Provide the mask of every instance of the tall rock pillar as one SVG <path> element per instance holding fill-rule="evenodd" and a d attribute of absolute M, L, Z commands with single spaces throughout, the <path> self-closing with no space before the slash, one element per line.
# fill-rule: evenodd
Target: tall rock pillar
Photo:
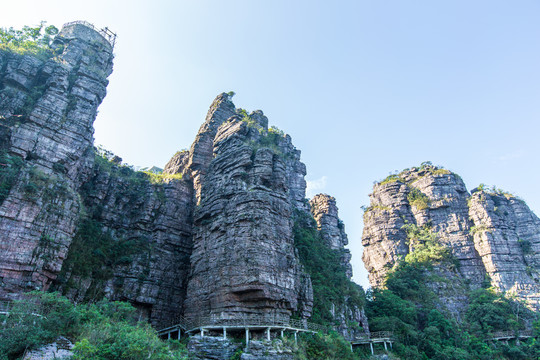
<path fill-rule="evenodd" d="M 0 52 L 0 116 L 3 120 L 0 135 L 3 140 L 0 147 L 3 156 L 1 174 L 7 185 L 0 200 L 0 297 L 10 297 L 27 290 L 39 289 L 46 290 L 58 274 L 77 226 L 81 206 L 77 191 L 83 180 L 88 176 L 93 164 L 93 124 L 99 106 L 106 94 L 107 78 L 112 72 L 113 46 L 100 32 L 85 24 L 74 23 L 64 26 L 52 44 L 57 56 L 48 60 L 43 60 L 33 56 Z"/>

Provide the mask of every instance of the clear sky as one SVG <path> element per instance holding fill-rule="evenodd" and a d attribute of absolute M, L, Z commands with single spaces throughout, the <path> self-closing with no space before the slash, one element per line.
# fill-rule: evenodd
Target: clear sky
<path fill-rule="evenodd" d="M 413 166 L 427 160 L 461 174 L 469 190 L 481 183 L 494 184 L 525 199 L 533 210 L 540 213 L 540 138 L 540 2 L 536 0 L 501 1 L 495 0 L 458 1 L 409 0 L 365 1 L 259 1 L 255 0 L 113 1 L 39 1 L 17 0 L 3 4 L 0 19 L 1 27 L 36 25 L 41 19 L 58 27 L 71 20 L 86 20 L 100 27 L 107 26 L 118 34 L 114 72 L 109 79 L 108 93 L 95 123 L 95 142 L 111 150 L 133 165 L 162 167 L 177 150 L 190 146 L 212 100 L 219 92 L 235 90 L 234 104 L 248 110 L 262 109 L 271 123 L 291 135 L 307 166 L 311 196 L 317 191 L 335 196 L 349 236 L 355 280 L 367 287 L 367 276 L 361 260 L 362 206 L 368 204 L 373 181 L 382 179 L 390 172 Z"/>

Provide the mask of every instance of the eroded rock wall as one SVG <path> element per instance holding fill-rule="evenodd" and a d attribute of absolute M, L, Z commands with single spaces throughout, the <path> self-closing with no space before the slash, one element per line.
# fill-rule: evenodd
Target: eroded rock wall
<path fill-rule="evenodd" d="M 237 115 L 224 119 L 218 128 L 213 143 L 213 156 L 202 179 L 199 203 L 195 210 L 194 221 L 193 253 L 191 257 L 192 274 L 189 282 L 185 313 L 188 318 L 207 316 L 222 318 L 288 319 L 292 313 L 297 311 L 305 317 L 310 315 L 312 303 L 311 283 L 303 271 L 295 252 L 292 231 L 293 200 L 289 196 L 289 179 L 286 169 L 286 157 L 298 161 L 299 152 L 285 153 L 280 150 L 290 148 L 290 137 L 268 134 L 266 117 L 260 111 L 249 114 L 249 122 Z M 224 93 L 215 100 L 212 108 L 219 107 L 219 102 Z M 194 144 L 193 149 L 200 148 Z M 198 135 L 197 139 L 205 138 Z"/>
<path fill-rule="evenodd" d="M 134 172 L 130 169 L 109 165 L 110 169 L 95 165 L 93 176 L 83 186 L 81 192 L 88 218 L 74 238 L 76 242 L 69 253 L 57 287 L 71 298 L 78 301 L 98 300 L 104 296 L 113 300 L 129 301 L 139 310 L 142 318 L 146 318 L 158 328 L 167 326 L 181 315 L 185 297 L 192 242 L 192 225 L 193 192 L 191 182 L 180 179 L 166 179 L 153 184 L 145 174 Z M 94 251 L 106 252 L 107 261 L 97 262 L 99 269 L 93 269 L 90 273 L 83 270 L 77 253 L 86 250 L 82 242 L 93 240 L 98 235 L 110 241 L 111 245 L 96 242 Z M 100 234 L 89 233 L 88 226 L 99 227 Z"/>
<path fill-rule="evenodd" d="M 81 205 L 77 192 L 80 186 L 92 169 L 93 157 L 93 126 L 98 106 L 106 95 L 107 78 L 112 71 L 112 47 L 100 34 L 81 25 L 74 25 L 63 29 L 56 38 L 53 47 L 57 54 L 56 58 L 44 60 L 31 56 L 0 51 L 0 105 L 2 165 L 3 185 L 7 183 L 0 204 L 0 297 L 13 297 L 24 291 L 36 289 L 46 290 L 58 274 L 69 247 L 78 222 Z"/>
<path fill-rule="evenodd" d="M 540 302 L 540 220 L 528 207 L 524 201 L 510 194 L 484 191 L 480 190 L 473 193 L 469 201 L 469 214 L 474 224 L 471 230 L 475 247 L 482 261 L 493 286 L 502 291 L 515 295 L 538 309 Z"/>

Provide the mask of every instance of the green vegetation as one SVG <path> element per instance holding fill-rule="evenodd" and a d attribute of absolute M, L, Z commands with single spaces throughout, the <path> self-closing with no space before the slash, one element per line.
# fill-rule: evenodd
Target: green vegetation
<path fill-rule="evenodd" d="M 480 234 L 484 232 L 491 232 L 491 228 L 486 225 L 477 225 L 479 226 L 474 225 L 476 226 L 471 226 L 469 233 L 473 236 L 476 234 Z"/>
<path fill-rule="evenodd" d="M 125 180 L 136 186 L 144 183 L 144 181 L 148 179 L 148 175 L 143 172 L 135 171 L 131 165 L 123 164 L 121 158 L 113 153 L 101 147 L 94 148 L 95 154 L 95 163 L 94 168 L 99 172 L 109 173 L 114 178 L 120 178 Z"/>
<path fill-rule="evenodd" d="M 395 174 L 391 174 L 383 180 L 378 183 L 380 185 L 384 185 L 389 183 L 398 182 L 404 182 L 404 181 L 399 175 Z"/>
<path fill-rule="evenodd" d="M 135 171 L 131 165 L 123 164 L 122 159 L 110 151 L 98 146 L 95 150 L 95 167 L 97 171 L 109 173 L 112 177 L 121 178 L 129 182 L 136 187 L 142 185 L 147 181 L 153 184 L 161 184 L 173 180 L 178 180 L 182 179 L 182 174 L 169 174 L 157 173 L 150 171 Z"/>
<path fill-rule="evenodd" d="M 508 330 L 518 331 L 525 329 L 525 324 L 533 322 L 536 316 L 521 303 L 498 293 L 485 282 L 485 288 L 469 290 L 466 283 L 450 283 L 450 279 L 443 274 L 454 273 L 459 264 L 448 248 L 440 243 L 439 235 L 431 230 L 428 226 L 419 227 L 413 224 L 407 224 L 402 228 L 406 231 L 409 244 L 413 250 L 388 273 L 384 289 L 375 289 L 370 291 L 367 296 L 366 312 L 370 321 L 370 331 L 393 331 L 397 339 L 393 351 L 402 358 L 409 359 L 523 359 L 531 359 L 540 357 L 540 345 L 533 339 L 523 342 L 518 346 L 514 344 L 505 345 L 501 343 L 495 344 L 488 340 L 493 332 Z M 469 300 L 464 317 L 458 321 L 452 313 L 448 313 L 440 302 L 441 292 L 437 293 L 434 289 L 441 289 L 438 284 L 451 287 L 452 291 L 457 290 L 467 295 Z"/>
<path fill-rule="evenodd" d="M 490 187 L 487 185 L 482 183 L 477 186 L 475 190 L 481 192 L 483 192 L 489 195 L 496 196 L 501 195 L 499 196 L 504 196 L 507 200 L 513 199 L 517 199 L 521 200 L 516 195 L 495 186 L 494 185 Z"/>
<path fill-rule="evenodd" d="M 281 140 L 285 135 L 283 131 L 274 126 L 270 127 L 267 131 L 264 128 L 257 124 L 254 125 L 249 123 L 248 122 L 248 126 L 257 129 L 257 130 L 261 136 L 258 139 L 258 141 L 250 140 L 246 143 L 253 149 L 253 156 L 258 149 L 265 148 L 272 150 L 274 153 L 283 159 L 285 159 L 292 154 L 284 154 L 282 149 L 280 148 Z"/>
<path fill-rule="evenodd" d="M 375 183 L 381 185 L 396 182 L 401 182 L 405 184 L 409 184 L 417 180 L 422 178 L 427 175 L 448 175 L 453 174 L 454 176 L 459 178 L 458 174 L 454 174 L 450 171 L 440 166 L 433 165 L 430 161 L 422 162 L 419 167 L 407 168 L 400 172 L 397 171 L 393 174 L 391 174 L 381 181 Z M 413 178 L 409 178 L 409 177 L 414 170 L 422 174 Z M 405 180 L 406 176 L 408 178 L 409 179 Z"/>
<path fill-rule="evenodd" d="M 50 46 L 54 38 L 58 33 L 58 29 L 54 26 L 45 26 L 45 22 L 41 22 L 37 27 L 24 26 L 22 30 L 17 30 L 12 28 L 6 29 L 4 28 L 0 29 L 0 50 L 22 55 L 31 55 L 42 60 L 46 60 L 53 57 L 58 54 Z M 57 49 L 60 51 L 63 49 Z"/>
<path fill-rule="evenodd" d="M 286 345 L 295 348 L 294 354 L 296 359 L 301 360 L 311 360 L 315 359 L 326 360 L 352 360 L 358 358 L 350 351 L 350 344 L 341 336 L 334 332 L 327 335 L 319 334 L 310 334 L 300 333 L 298 339 L 298 346 L 294 347 L 294 342 L 289 340 Z"/>
<path fill-rule="evenodd" d="M 313 218 L 301 212 L 297 211 L 295 215 L 294 235 L 295 245 L 298 250 L 300 261 L 311 278 L 314 298 L 313 313 L 310 322 L 326 325 L 334 325 L 335 321 L 331 313 L 332 303 L 339 309 L 340 305 L 362 308 L 365 301 L 365 295 L 362 288 L 348 279 L 344 268 L 341 262 L 341 255 L 339 251 L 330 249 L 324 242 L 317 230 Z"/>
<path fill-rule="evenodd" d="M 103 296 L 100 284 L 112 277 L 114 268 L 118 266 L 130 264 L 135 256 L 148 251 L 148 241 L 143 238 L 126 239 L 122 238 L 114 237 L 109 231 L 105 231 L 102 224 L 97 219 L 83 219 L 69 249 L 67 257 L 63 265 L 62 270 L 57 280 L 58 283 L 63 283 L 66 290 L 78 286 L 72 282 L 73 277 L 78 278 L 91 278 L 93 285 L 86 294 L 86 300 L 92 300 L 99 299 Z"/>
<path fill-rule="evenodd" d="M 407 197 L 408 200 L 410 205 L 418 210 L 423 210 L 428 208 L 430 204 L 430 201 L 428 197 L 418 189 L 413 187 L 411 187 L 409 193 Z"/>
<path fill-rule="evenodd" d="M 495 186 L 492 186 L 489 190 L 488 188 L 488 193 L 492 195 L 501 195 L 505 197 L 509 200 L 516 197 L 515 195 L 509 192 Z"/>
<path fill-rule="evenodd" d="M 150 182 L 150 183 L 155 184 L 160 184 L 165 183 L 171 180 L 181 180 L 182 178 L 182 173 L 174 174 L 155 173 L 147 171 L 143 171 L 143 173 L 147 175 Z"/>
<path fill-rule="evenodd" d="M 23 160 L 18 156 L 9 154 L 5 151 L 0 151 L 0 206 L 9 194 L 13 186 L 17 180 L 21 169 L 23 165 Z"/>
<path fill-rule="evenodd" d="M 117 359 L 134 360 L 153 359 L 160 360 L 187 359 L 185 346 L 177 342 L 166 343 L 160 340 L 155 332 L 148 324 L 136 321 L 136 310 L 128 303 L 103 301 L 92 304 L 73 305 L 69 300 L 55 293 L 32 292 L 27 299 L 15 302 L 9 317 L 3 316 L 0 322 L 0 360 L 13 360 L 18 358 L 28 349 L 33 349 L 53 341 L 59 336 L 64 336 L 75 342 L 74 359 L 119 360 Z"/>
<path fill-rule="evenodd" d="M 409 254 L 389 272 L 385 284 L 386 289 L 376 289 L 368 292 L 366 310 L 369 319 L 371 331 L 393 331 L 397 339 L 394 348 L 395 353 L 405 359 L 531 359 L 540 357 L 540 344 L 533 339 L 523 342 L 518 346 L 514 344 L 506 345 L 500 343 L 496 346 L 488 340 L 493 332 L 507 330 L 517 331 L 525 328 L 525 324 L 533 322 L 536 316 L 519 302 L 508 298 L 490 288 L 482 288 L 471 291 L 463 284 L 451 284 L 452 289 L 461 289 L 470 299 L 464 318 L 458 322 L 452 314 L 446 312 L 440 302 L 440 294 L 436 293 L 437 283 L 448 283 L 449 279 L 440 275 L 440 268 L 443 273 L 454 272 L 458 263 L 450 251 L 439 243 L 438 235 L 426 227 L 407 224 L 404 228 L 415 250 Z"/>
<path fill-rule="evenodd" d="M 383 330 L 392 330 L 398 340 L 393 348 L 399 356 L 408 359 L 489 359 L 495 358 L 506 359 L 530 359 L 540 357 L 540 345 L 534 340 L 522 342 L 520 346 L 498 344 L 496 348 L 488 339 L 492 331 L 523 329 L 524 323 L 532 319 L 532 315 L 523 310 L 523 305 L 506 298 L 490 289 L 480 289 L 470 293 L 471 300 L 465 319 L 458 324 L 453 317 L 441 311 L 437 304 L 437 297 L 425 284 L 425 272 L 421 267 L 408 265 L 399 269 L 387 283 L 387 290 L 375 290 L 369 294 L 369 300 L 366 308 L 372 331 Z M 522 311 L 522 315 L 516 316 L 518 309 Z"/>
<path fill-rule="evenodd" d="M 406 232 L 408 243 L 414 250 L 407 254 L 404 260 L 408 264 L 417 263 L 430 268 L 432 265 L 437 264 L 446 263 L 447 265 L 451 264 L 457 266 L 460 264 L 452 254 L 449 248 L 441 244 L 438 235 L 431 230 L 428 226 L 419 227 L 414 224 L 407 224 L 402 227 Z"/>
<path fill-rule="evenodd" d="M 56 281 L 56 286 L 62 285 L 64 291 L 79 287 L 78 282 L 89 278 L 93 281 L 85 294 L 85 301 L 92 301 L 101 299 L 103 295 L 103 285 L 113 277 L 114 270 L 121 266 L 129 265 L 135 260 L 144 262 L 149 260 L 149 256 L 151 249 L 149 240 L 145 237 L 128 237 L 121 231 L 109 231 L 102 220 L 103 206 L 95 203 L 85 203 L 78 230 L 74 237 L 61 271 Z M 129 199 L 136 201 L 148 195 L 148 189 L 153 190 L 158 199 L 164 199 L 163 187 L 152 185 L 180 177 L 175 175 L 169 176 L 158 174 L 134 171 L 132 167 L 127 165 L 122 165 L 122 159 L 110 152 L 101 148 L 96 150 L 94 173 L 102 176 L 107 175 L 118 183 L 118 197 Z M 98 182 L 95 177 L 81 187 L 81 199 L 92 199 L 98 192 Z M 142 281 L 147 275 L 144 271 L 139 274 Z M 125 181 L 127 186 L 122 186 Z"/>
<path fill-rule="evenodd" d="M 518 239 L 518 243 L 520 246 L 522 250 L 523 254 L 531 254 L 533 253 L 532 249 L 532 245 L 531 241 L 528 240 Z"/>
<path fill-rule="evenodd" d="M 265 133 L 265 129 L 252 118 L 245 109 L 240 108 L 236 111 L 242 116 L 242 120 L 248 127 L 256 129 L 261 135 Z"/>

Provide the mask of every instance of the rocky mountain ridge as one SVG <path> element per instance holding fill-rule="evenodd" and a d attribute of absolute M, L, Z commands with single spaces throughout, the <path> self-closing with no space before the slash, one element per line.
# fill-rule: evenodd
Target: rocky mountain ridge
<path fill-rule="evenodd" d="M 161 173 L 136 172 L 111 153 L 97 151 L 93 146 L 93 125 L 99 104 L 105 95 L 108 75 L 112 72 L 112 45 L 95 30 L 81 23 L 73 23 L 63 28 L 53 42 L 56 56 L 48 60 L 39 60 L 30 55 L 0 52 L 0 98 L 2 167 L 0 171 L 3 189 L 0 205 L 0 298 L 12 299 L 29 290 L 58 290 L 76 302 L 97 300 L 103 297 L 131 302 L 138 310 L 140 316 L 159 328 L 169 325 L 182 315 L 192 319 L 210 316 L 215 319 L 259 319 L 286 320 L 292 317 L 310 318 L 314 305 L 311 276 L 301 263 L 293 234 L 295 213 L 312 219 L 311 211 L 317 217 L 320 229 L 309 228 L 326 239 L 328 251 L 340 253 L 338 271 L 350 282 L 350 254 L 344 249 L 347 239 L 333 198 L 321 195 L 311 206 L 305 196 L 305 167 L 290 137 L 277 129 L 268 127 L 268 120 L 260 110 L 249 113 L 235 107 L 230 93 L 221 94 L 214 100 L 190 150 L 175 154 Z M 349 323 L 357 324 L 353 332 L 368 328 L 362 305 L 335 293 L 331 303 L 325 303 L 325 313 L 332 314 L 343 333 L 349 333 Z"/>
<path fill-rule="evenodd" d="M 521 199 L 500 190 L 491 190 L 481 187 L 468 192 L 461 178 L 448 170 L 427 164 L 420 167 L 409 169 L 375 184 L 373 192 L 370 196 L 371 202 L 364 215 L 364 230 L 362 240 L 364 251 L 363 259 L 369 274 L 370 283 L 374 287 L 384 286 L 385 278 L 394 266 L 428 244 L 441 251 L 448 250 L 447 259 L 452 261 L 434 261 L 439 264 L 437 270 L 446 280 L 432 283 L 444 304 L 457 314 L 467 305 L 466 290 L 485 286 L 485 281 L 499 291 L 513 295 L 524 301 L 533 309 L 538 309 L 540 290 L 538 275 L 538 263 L 540 248 L 540 221 Z"/>

